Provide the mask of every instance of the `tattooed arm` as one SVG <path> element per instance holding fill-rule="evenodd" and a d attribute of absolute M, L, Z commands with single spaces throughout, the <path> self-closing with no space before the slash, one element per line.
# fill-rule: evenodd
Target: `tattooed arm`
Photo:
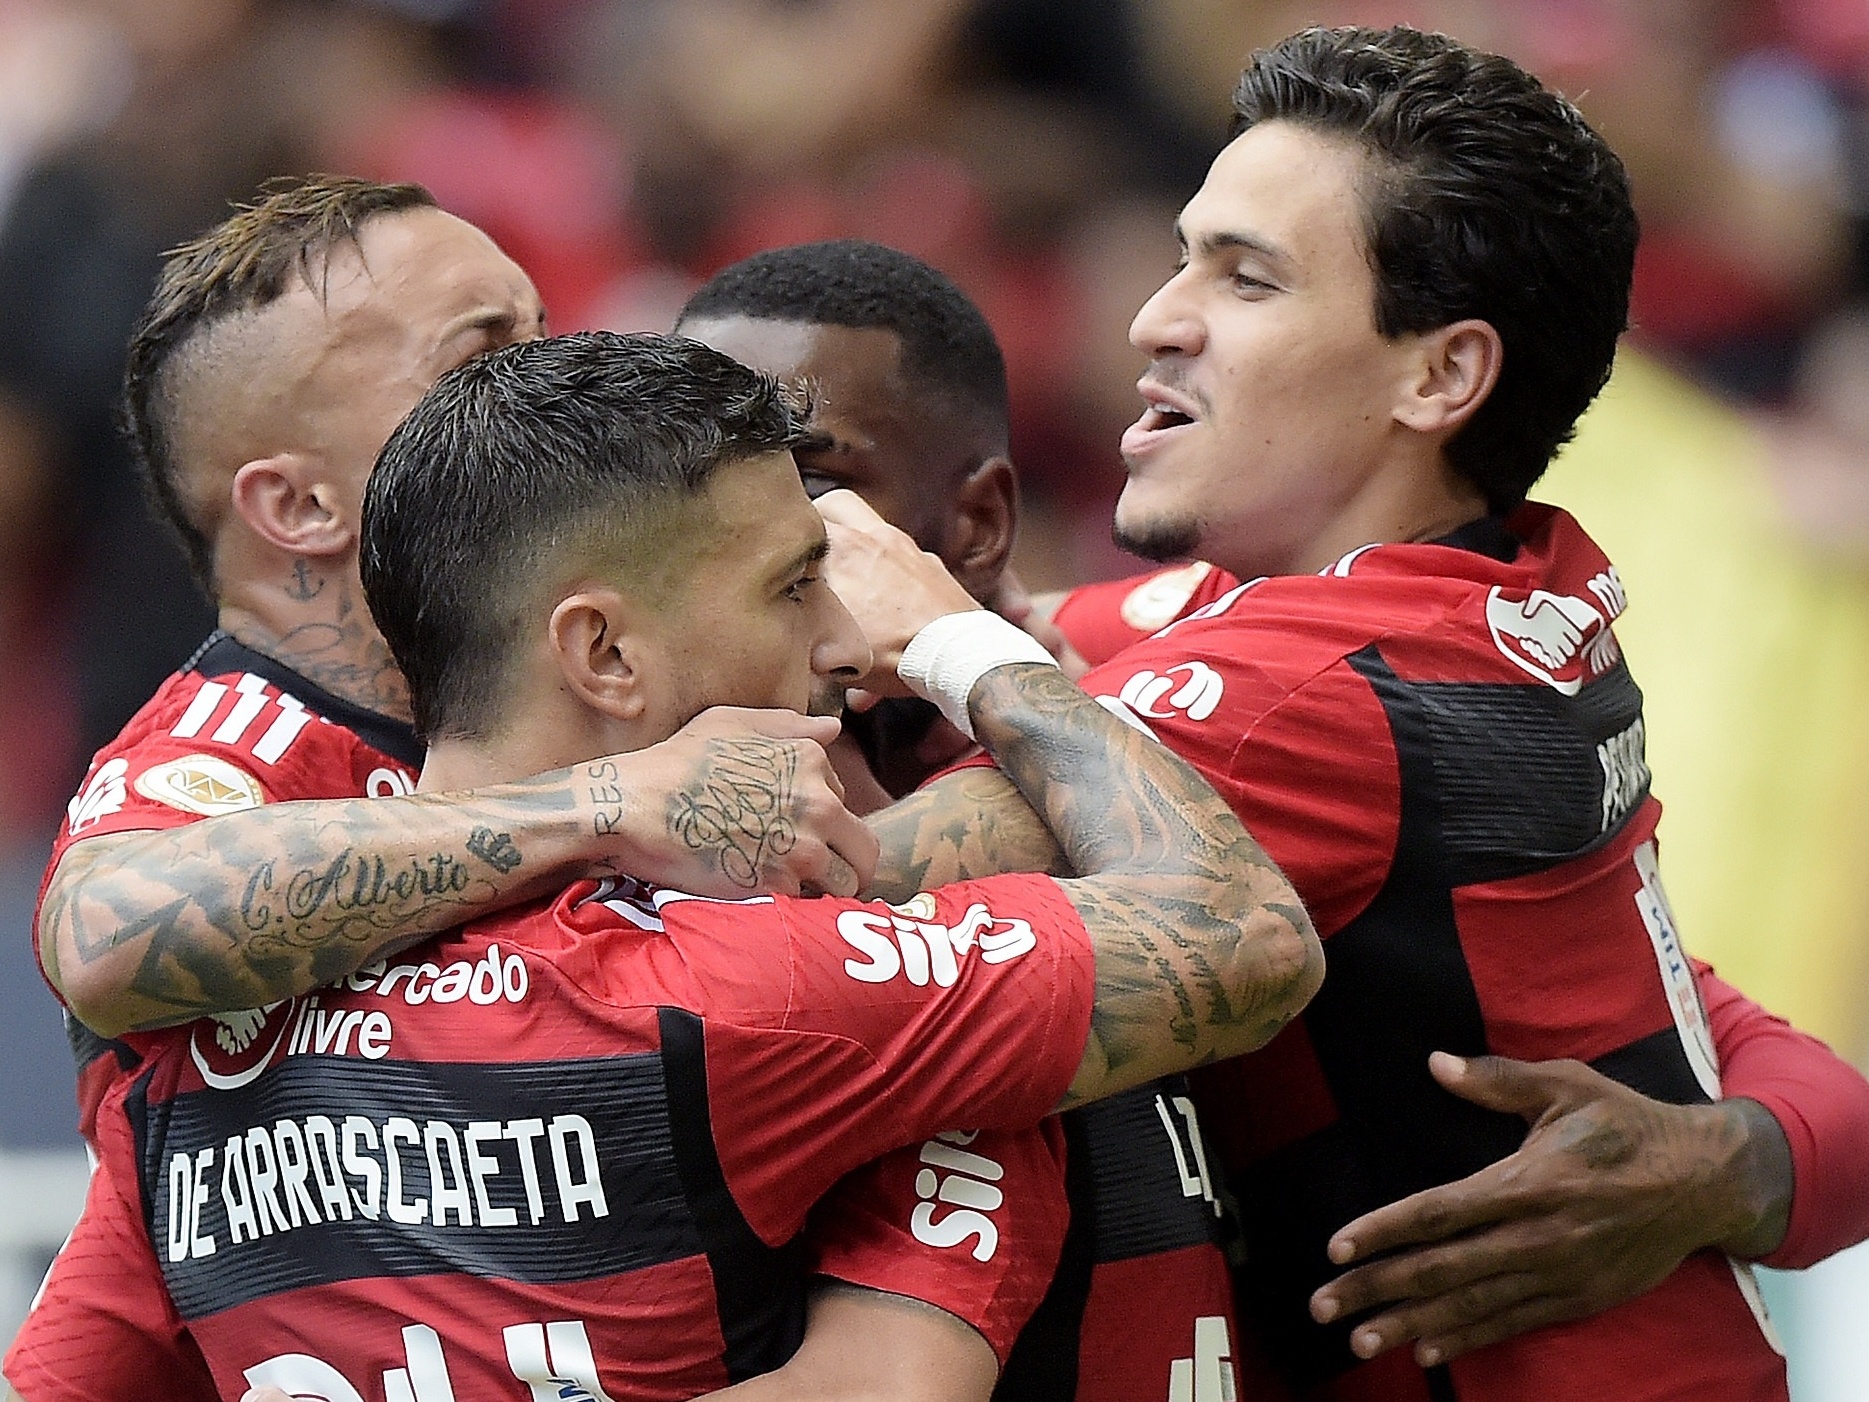
<path fill-rule="evenodd" d="M 46 972 L 79 1019 L 103 1035 L 172 1024 L 204 1014 L 255 1007 L 302 993 L 466 919 L 550 892 L 581 876 L 626 871 L 704 894 L 738 896 L 757 890 L 855 892 L 874 862 L 874 840 L 839 801 L 841 790 L 821 747 L 835 734 L 834 722 L 780 713 L 721 709 L 704 714 L 662 745 L 468 793 L 282 803 L 162 830 L 126 832 L 82 840 L 66 850 L 48 887 L 37 929 Z"/>
<path fill-rule="evenodd" d="M 969 706 L 977 734 L 1056 839 L 1065 860 L 1083 875 L 1061 883 L 1090 931 L 1096 953 L 1096 997 L 1088 1045 L 1063 1107 L 1260 1047 L 1302 1008 L 1321 983 L 1324 957 L 1308 917 L 1284 876 L 1204 779 L 1166 748 L 1116 719 L 1056 669 L 1027 664 L 990 670 L 974 688 Z M 973 837 L 981 849 L 1003 838 Z"/>
<path fill-rule="evenodd" d="M 978 680 L 968 700 L 973 729 L 1004 772 L 962 771 L 929 787 L 874 824 L 885 846 L 878 893 L 892 899 L 953 880 L 1011 870 L 1067 869 L 1081 874 L 1062 883 L 1091 933 L 1096 955 L 1096 999 L 1088 1045 L 1064 1104 L 1075 1104 L 1260 1046 L 1301 1009 L 1321 983 L 1324 957 L 1312 926 L 1290 884 L 1209 784 L 1171 751 L 1110 715 L 1055 667 L 1021 662 L 994 668 Z M 975 606 L 938 564 L 846 491 L 817 501 L 835 531 L 827 571 L 839 593 L 856 608 L 877 660 L 871 682 L 890 686 L 908 639 L 935 617 Z"/>

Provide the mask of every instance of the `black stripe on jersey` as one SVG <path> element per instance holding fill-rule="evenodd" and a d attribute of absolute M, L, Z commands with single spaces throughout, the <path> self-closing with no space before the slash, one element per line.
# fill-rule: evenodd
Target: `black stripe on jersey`
<path fill-rule="evenodd" d="M 796 1351 L 804 1331 L 803 1269 L 796 1242 L 776 1249 L 765 1244 L 746 1220 L 725 1178 L 712 1131 L 703 1020 L 687 1010 L 663 1007 L 658 1013 L 674 1160 L 713 1275 L 729 1380 L 734 1383 L 779 1367 Z"/>
<path fill-rule="evenodd" d="M 413 769 L 420 769 L 426 753 L 411 724 L 364 708 L 326 690 L 278 660 L 246 646 L 222 630 L 214 632 L 178 670 L 197 672 L 210 677 L 245 671 L 258 676 L 302 702 L 312 713 L 357 735 L 367 745 Z"/>
<path fill-rule="evenodd" d="M 1058 1266 L 1044 1298 L 1015 1341 L 991 1398 L 996 1402 L 1072 1402 L 1076 1395 L 1080 1366 L 1083 1321 L 1091 1292 L 1100 1224 L 1097 1217 L 1096 1174 L 1082 1109 L 1065 1113 L 1060 1120 L 1066 1139 L 1066 1187 L 1070 1219 Z M 1125 1095 L 1143 1094 L 1151 1088 L 1143 1087 Z"/>
<path fill-rule="evenodd" d="M 1475 1056 L 1488 1052 L 1483 1014 L 1456 928 L 1451 874 L 1443 849 L 1432 726 L 1418 688 L 1400 681 L 1372 645 L 1348 659 L 1376 692 L 1391 728 L 1400 776 L 1398 838 L 1387 879 L 1367 908 L 1327 942 L 1330 976 L 1302 1015 L 1342 1119 L 1233 1176 L 1229 1184 L 1240 1205 L 1248 1258 L 1235 1276 L 1243 1310 L 1252 1315 L 1274 1360 L 1301 1386 L 1310 1386 L 1357 1363 L 1347 1346 L 1353 1320 L 1320 1327 L 1308 1317 L 1308 1296 L 1339 1272 L 1324 1252 L 1330 1233 L 1364 1211 L 1475 1171 L 1516 1149 L 1526 1133 L 1523 1119 L 1480 1109 L 1442 1090 L 1427 1071 L 1427 1057 L 1434 1049 Z"/>
<path fill-rule="evenodd" d="M 1513 1152 L 1526 1134 L 1522 1119 L 1480 1109 L 1440 1089 L 1426 1069 L 1431 1050 L 1477 1055 L 1488 1052 L 1483 1016 L 1456 925 L 1452 891 L 1460 884 L 1548 868 L 1601 842 L 1602 772 L 1595 746 L 1639 718 L 1640 694 L 1620 665 L 1572 699 L 1543 686 L 1461 686 L 1402 682 L 1373 645 L 1347 659 L 1383 704 L 1401 777 L 1397 845 L 1385 883 L 1367 908 L 1327 942 L 1331 976 L 1302 1016 L 1341 1119 L 1234 1175 L 1230 1184 L 1241 1205 L 1248 1259 L 1235 1276 L 1241 1304 L 1283 1371 L 1301 1388 L 1314 1386 L 1358 1363 L 1346 1345 L 1358 1318 L 1318 1327 L 1308 1316 L 1308 1296 L 1340 1271 L 1324 1255 L 1330 1234 L 1356 1216 L 1430 1186 L 1462 1178 Z M 1671 1027 L 1598 1059 L 1598 1070 L 1658 1098 L 1679 1102 L 1701 1099 L 1679 1038 Z M 1426 1378 L 1433 1397 L 1453 1398 L 1450 1377 L 1435 1369 Z M 1480 814 L 1497 813 L 1495 832 L 1483 831 Z"/>
<path fill-rule="evenodd" d="M 1200 1190 L 1189 1195 L 1183 1173 L 1197 1179 L 1203 1162 L 1190 1136 L 1193 1132 L 1172 1101 L 1189 1095 L 1184 1077 L 1156 1082 L 1065 1113 L 1061 1118 L 1067 1145 L 1066 1186 L 1071 1215 L 1060 1265 L 1039 1308 L 1019 1336 L 994 1395 L 995 1402 L 1068 1402 L 1075 1395 L 1081 1346 L 1081 1329 L 1095 1266 L 1208 1244 L 1222 1248 L 1221 1222 L 1213 1204 Z"/>
<path fill-rule="evenodd" d="M 1597 1058 L 1589 1064 L 1602 1074 L 1656 1100 L 1676 1104 L 1706 1104 L 1712 1102 L 1698 1082 L 1679 1033 L 1671 1026 Z"/>
<path fill-rule="evenodd" d="M 113 1056 L 120 1071 L 127 1072 L 133 1070 L 141 1061 L 140 1055 L 126 1043 L 119 1040 L 101 1037 L 66 1011 L 62 1015 L 68 1043 L 77 1071 L 81 1074 L 95 1061 L 107 1055 Z"/>
<path fill-rule="evenodd" d="M 600 1278 L 697 1255 L 703 1246 L 676 1170 L 660 1056 L 650 1052 L 601 1058 L 503 1065 L 395 1062 L 312 1056 L 291 1057 L 245 1087 L 193 1092 L 131 1107 L 151 1239 L 176 1308 L 194 1319 L 281 1291 L 353 1279 L 459 1273 L 540 1283 Z"/>
<path fill-rule="evenodd" d="M 1592 850 L 1613 837 L 1648 792 L 1646 766 L 1641 764 L 1605 799 L 1612 769 L 1621 780 L 1628 771 L 1615 760 L 1623 748 L 1640 755 L 1639 730 L 1618 746 L 1616 741 L 1640 721 L 1642 696 L 1628 669 L 1619 663 L 1570 698 L 1544 684 L 1467 684 L 1398 682 L 1371 648 L 1349 660 L 1374 685 L 1380 667 L 1386 709 L 1398 693 L 1409 695 L 1423 722 L 1437 792 L 1441 835 L 1453 885 L 1464 885 L 1524 875 Z"/>
<path fill-rule="evenodd" d="M 1065 1122 L 1078 1121 L 1089 1168 L 1095 1224 L 1094 1259 L 1101 1264 L 1206 1244 L 1221 1245 L 1219 1218 L 1212 1202 L 1198 1191 L 1188 1194 L 1183 1177 L 1183 1161 L 1189 1174 L 1198 1176 L 1198 1167 L 1184 1117 L 1173 1107 L 1174 1097 L 1187 1098 L 1186 1082 L 1178 1079 L 1141 1087 L 1070 1112 Z M 1073 1221 L 1078 1216 L 1078 1200 L 1073 1198 Z"/>

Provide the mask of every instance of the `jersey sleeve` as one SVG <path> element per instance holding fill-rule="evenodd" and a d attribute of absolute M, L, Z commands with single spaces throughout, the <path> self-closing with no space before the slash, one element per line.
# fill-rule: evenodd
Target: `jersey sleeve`
<path fill-rule="evenodd" d="M 1062 1133 L 1054 1117 L 1033 1129 L 1017 1131 L 945 1132 L 919 1145 L 900 1149 L 846 1176 L 817 1204 L 807 1232 L 816 1272 L 848 1283 L 916 1299 L 951 1313 L 981 1333 L 1003 1366 L 1015 1339 L 1041 1301 L 1056 1268 L 1068 1222 Z"/>
<path fill-rule="evenodd" d="M 1117 660 L 1094 669 L 1079 684 L 1103 705 L 1164 742 L 1211 783 L 1295 886 L 1322 937 L 1342 928 L 1370 902 L 1387 876 L 1399 829 L 1400 775 L 1393 738 L 1380 702 L 1364 679 L 1333 654 L 1314 665 L 1279 632 L 1231 626 L 1220 618 L 1188 622 L 1126 650 Z"/>
<path fill-rule="evenodd" d="M 1051 1112 L 1071 1084 L 1087 1042 L 1095 976 L 1091 938 L 1062 888 L 1048 877 L 1019 875 L 955 884 L 898 906 L 833 899 L 722 903 L 686 899 L 663 906 L 662 919 L 695 987 L 704 1024 L 710 1112 L 723 1168 L 752 1224 L 772 1241 L 791 1235 L 785 1203 L 811 1202 L 838 1177 L 888 1151 L 960 1126 L 1029 1128 Z"/>
<path fill-rule="evenodd" d="M 1198 562 L 1132 577 L 1082 586 L 1067 593 L 1054 611 L 1052 621 L 1077 652 L 1094 667 L 1196 609 L 1211 603 L 1240 583 L 1235 577 L 1209 564 Z"/>
<path fill-rule="evenodd" d="M 94 1171 L 81 1217 L 51 1267 L 40 1293 L 5 1357 L 4 1376 L 26 1402 L 145 1402 L 153 1394 L 183 1402 L 213 1402 L 219 1395 L 207 1365 L 170 1303 L 134 1196 L 122 1189 L 108 1160 Z"/>
<path fill-rule="evenodd" d="M 1717 977 L 1707 965 L 1697 965 L 1698 982 L 1719 1055 L 1723 1094 L 1757 1100 L 1773 1114 L 1786 1134 L 1793 1162 L 1794 1186 L 1791 1216 L 1784 1242 L 1762 1262 L 1780 1269 L 1801 1269 L 1869 1237 L 1869 1081 L 1820 1042 L 1760 1007 Z"/>
<path fill-rule="evenodd" d="M 193 673 L 178 675 L 94 760 L 55 835 L 40 898 L 66 852 L 79 841 L 122 832 L 171 829 L 275 802 L 412 793 L 415 777 L 398 762 L 364 744 L 353 732 L 318 718 L 296 698 L 252 673 L 232 673 L 212 680 Z"/>

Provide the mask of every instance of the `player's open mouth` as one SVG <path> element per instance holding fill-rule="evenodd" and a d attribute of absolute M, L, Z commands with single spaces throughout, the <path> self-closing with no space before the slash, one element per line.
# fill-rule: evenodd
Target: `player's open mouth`
<path fill-rule="evenodd" d="M 1198 406 L 1187 396 L 1167 390 L 1145 379 L 1139 386 L 1145 401 L 1145 408 L 1139 419 L 1124 432 L 1122 448 L 1125 455 L 1150 449 L 1176 430 L 1190 427 L 1199 421 Z"/>

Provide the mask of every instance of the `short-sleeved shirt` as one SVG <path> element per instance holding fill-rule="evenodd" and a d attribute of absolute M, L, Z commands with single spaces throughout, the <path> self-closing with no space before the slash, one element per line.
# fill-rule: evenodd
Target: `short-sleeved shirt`
<path fill-rule="evenodd" d="M 47 875 L 73 843 L 103 833 L 168 828 L 269 802 L 410 793 L 422 751 L 410 726 L 335 697 L 272 658 L 216 633 L 94 760 L 59 834 Z M 164 1289 L 153 1255 L 125 1246 L 144 1237 L 137 1185 L 97 1173 L 81 1221 L 58 1258 L 8 1360 L 16 1385 L 31 1371 L 39 1397 L 141 1396 L 144 1378 L 162 1375 L 175 1395 L 213 1396 L 213 1381 Z M 944 1250 L 932 1268 L 916 1268 L 930 1284 L 930 1299 L 977 1328 L 1003 1360 L 1052 1273 L 1063 1229 L 1061 1135 L 988 1130 L 981 1151 L 999 1157 L 1005 1208 L 990 1214 L 999 1239 L 985 1256 Z M 91 1143 L 98 1107 L 112 1087 L 125 1084 L 148 1053 L 191 1029 L 171 1029 L 106 1041 L 68 1019 L 79 1064 L 81 1129 Z M 921 1200 L 914 1195 L 882 1196 L 895 1179 L 873 1173 L 838 1196 L 882 1237 L 863 1246 L 877 1262 L 906 1249 L 927 1251 L 911 1232 Z M 889 1288 L 915 1295 L 912 1279 Z M 851 1229 L 840 1240 L 861 1241 Z"/>
<path fill-rule="evenodd" d="M 1477 1352 L 1425 1377 L 1409 1363 L 1360 1369 L 1347 1348 L 1349 1322 L 1326 1328 L 1309 1320 L 1308 1295 L 1337 1272 L 1323 1250 L 1331 1232 L 1362 1212 L 1480 1169 L 1518 1147 L 1523 1121 L 1480 1110 L 1439 1089 L 1426 1070 L 1430 1051 L 1581 1060 L 1659 1099 L 1693 1103 L 1719 1094 L 1717 1063 L 1699 998 L 1660 884 L 1639 697 L 1610 627 L 1626 601 L 1612 566 L 1566 514 L 1530 505 L 1505 522 L 1489 518 L 1440 542 L 1367 546 L 1317 576 L 1285 576 L 1236 585 L 1088 674 L 1085 689 L 1196 764 L 1292 880 L 1326 942 L 1328 978 L 1305 1014 L 1261 1052 L 1200 1074 L 1197 1099 L 1243 1215 L 1247 1264 L 1236 1274 L 1241 1310 L 1286 1378 L 1321 1397 L 1544 1398 L 1554 1377 L 1580 1396 L 1783 1398 L 1784 1368 L 1755 1315 L 1749 1287 L 1722 1257 L 1701 1252 L 1649 1295 L 1598 1316 Z M 1414 1381 L 1396 1392 L 1398 1366 Z"/>
<path fill-rule="evenodd" d="M 996 1402 L 1127 1402 L 1131 1399 L 1178 1396 L 1176 1380 L 1184 1373 L 1231 1381 L 1236 1332 L 1219 1197 L 1185 1079 L 1169 1078 L 1069 1111 L 1046 1123 L 1064 1148 L 1057 1165 L 1069 1197 L 1069 1231 L 1042 1300 L 1019 1297 L 1031 1315 L 1007 1358 L 994 1394 Z M 967 1297 L 978 1286 L 942 1257 L 953 1233 L 933 1234 L 878 1219 L 875 1209 L 855 1202 L 848 1179 L 813 1218 L 813 1234 L 821 1240 L 820 1268 L 839 1278 L 935 1303 L 967 1319 L 981 1308 Z M 925 1166 L 915 1154 L 897 1154 L 859 1175 L 862 1189 L 881 1203 L 908 1195 L 907 1183 Z"/>
<path fill-rule="evenodd" d="M 128 831 L 166 829 L 275 802 L 412 793 L 423 752 L 411 726 L 336 697 L 267 655 L 246 647 L 225 633 L 215 633 L 95 757 L 57 833 L 40 895 L 68 849 L 89 838 Z M 91 1143 L 96 1109 L 109 1087 L 170 1033 L 130 1034 L 107 1042 L 68 1018 L 78 1071 L 79 1131 Z M 261 876 L 255 895 L 265 896 Z"/>
<path fill-rule="evenodd" d="M 579 885 L 551 904 L 493 918 L 272 1010 L 201 1021 L 150 1059 L 99 1120 L 105 1166 L 122 1182 L 134 1177 L 170 1299 L 224 1392 L 262 1381 L 330 1396 L 341 1378 L 363 1395 L 445 1379 L 458 1395 L 485 1396 L 557 1378 L 612 1397 L 684 1398 L 776 1366 L 797 1346 L 806 1266 L 795 1245 L 812 1205 L 842 1176 L 899 1144 L 935 1142 L 933 1202 L 979 1207 L 982 1153 L 938 1137 L 945 1126 L 1029 1127 L 1061 1098 L 1083 1054 L 1094 982 L 1089 935 L 1056 882 L 1023 875 L 955 886 L 900 908 L 838 900 L 713 902 L 613 883 Z"/>

